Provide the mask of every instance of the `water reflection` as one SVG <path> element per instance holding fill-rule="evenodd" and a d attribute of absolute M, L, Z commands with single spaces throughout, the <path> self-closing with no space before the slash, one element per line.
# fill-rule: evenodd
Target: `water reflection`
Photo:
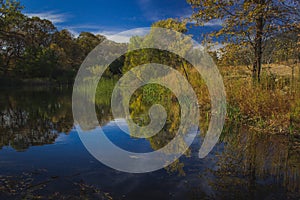
<path fill-rule="evenodd" d="M 245 127 L 242 126 L 235 132 L 228 133 L 224 140 L 226 144 L 223 152 L 219 156 L 218 167 L 220 168 L 215 172 L 219 180 L 214 184 L 218 190 L 227 195 L 230 188 L 238 188 L 243 187 L 247 189 L 249 197 L 254 198 L 258 198 L 261 191 L 261 185 L 265 185 L 268 186 L 263 193 L 268 194 L 269 190 L 272 190 L 273 184 L 275 182 L 280 183 L 282 187 L 278 187 L 278 190 L 291 192 L 291 197 L 299 192 L 300 188 L 300 156 L 299 136 L 289 135 L 277 135 L 262 133 L 258 133 L 254 131 L 250 131 Z M 241 188 L 239 196 L 245 195 Z M 280 198 L 280 196 L 274 196 L 272 197 Z"/>
<path fill-rule="evenodd" d="M 27 149 L 31 146 L 50 144 L 54 142 L 59 132 L 69 132 L 73 125 L 72 120 L 72 115 L 70 111 L 71 107 L 71 103 L 68 97 L 68 92 L 63 90 L 38 90 L 34 91 L 28 90 L 24 90 L 20 91 L 16 90 L 6 90 L 1 91 L 0 102 L 0 147 L 7 146 L 9 145 L 19 151 L 23 151 Z"/>
<path fill-rule="evenodd" d="M 48 144 L 52 144 L 60 133 L 69 133 L 73 126 L 73 118 L 71 110 L 72 103 L 71 100 L 71 89 L 48 89 L 42 88 L 40 89 L 26 89 L 2 90 L 0 98 L 0 149 L 4 146 L 10 146 L 19 151 L 23 151 L 27 149 L 31 146 L 35 146 Z M 98 104 L 96 108 L 100 124 L 104 125 L 111 120 L 110 113 L 111 113 L 109 104 L 104 105 Z"/>
<path fill-rule="evenodd" d="M 269 135 L 257 133 L 244 126 L 235 126 L 236 128 L 224 133 L 222 139 L 207 158 L 198 159 L 198 151 L 202 141 L 202 137 L 198 136 L 184 156 L 165 169 L 152 173 L 135 175 L 119 172 L 106 167 L 94 159 L 85 149 L 81 143 L 77 134 L 73 129 L 73 122 L 71 108 L 71 90 L 44 89 L 36 90 L 30 89 L 26 90 L 1 90 L 0 103 L 0 170 L 0 199 L 16 199 L 39 196 L 43 199 L 47 199 L 50 193 L 54 194 L 53 199 L 61 197 L 69 198 L 104 199 L 209 199 L 232 199 L 236 198 L 245 199 L 299 199 L 300 195 L 299 187 L 300 179 L 300 137 L 288 135 Z M 172 130 L 176 130 L 178 120 L 170 120 L 177 114 L 177 103 L 168 104 L 173 108 L 169 122 L 159 134 L 147 140 L 138 140 L 129 136 L 117 127 L 112 120 L 109 103 L 98 103 L 96 107 L 98 118 L 107 136 L 113 143 L 126 150 L 137 152 L 147 152 L 161 148 L 174 137 Z M 147 122 L 147 116 L 135 119 L 140 122 Z M 144 116 L 142 112 L 136 106 L 131 109 Z"/>

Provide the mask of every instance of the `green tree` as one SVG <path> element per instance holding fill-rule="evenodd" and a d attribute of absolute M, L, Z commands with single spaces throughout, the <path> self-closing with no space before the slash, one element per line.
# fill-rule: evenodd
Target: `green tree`
<path fill-rule="evenodd" d="M 220 53 L 220 59 L 218 60 L 218 64 L 221 66 L 241 66 L 241 65 L 249 67 L 253 62 L 253 58 L 254 56 L 250 46 L 248 45 L 242 45 L 244 46 L 232 44 L 227 44 L 225 47 L 221 48 Z"/>
<path fill-rule="evenodd" d="M 188 64 L 176 55 L 166 52 L 160 51 L 156 49 L 141 49 L 143 50 L 130 52 L 126 55 L 125 64 L 123 70 L 125 72 L 133 67 L 144 64 L 149 63 L 159 63 L 164 64 L 170 66 L 179 70 L 185 70 L 186 64 Z M 171 29 L 178 32 L 183 33 L 187 32 L 187 21 L 178 21 L 180 20 L 169 18 L 171 19 L 161 20 L 152 24 L 150 32 L 144 37 L 135 36 L 130 39 L 129 50 L 131 50 L 137 47 L 149 46 L 149 44 L 162 43 L 161 38 L 156 36 L 160 34 L 154 29 L 155 27 L 162 28 Z M 186 43 L 181 44 L 174 42 L 171 47 L 175 49 L 184 53 L 190 50 L 191 46 L 186 45 Z M 175 37 L 172 32 L 170 32 L 171 38 Z M 177 40 L 182 41 L 183 40 Z"/>
<path fill-rule="evenodd" d="M 24 33 L 21 28 L 24 26 L 23 22 L 26 17 L 21 13 L 22 7 L 18 1 L 12 0 L 0 0 L 0 45 L 1 63 L 0 70 L 6 75 L 14 66 L 14 60 L 20 57 L 25 44 L 24 43 Z"/>
<path fill-rule="evenodd" d="M 222 20 L 223 24 L 221 30 L 215 32 L 212 36 L 223 36 L 226 42 L 244 46 L 250 45 L 254 55 L 252 73 L 254 79 L 260 80 L 262 62 L 262 58 L 265 46 L 267 40 L 275 36 L 288 30 L 297 30 L 296 25 L 300 20 L 300 4 L 298 0 L 186 0 L 190 4 L 194 11 L 190 19 L 196 20 L 196 25 L 202 25 L 213 20 Z"/>
<path fill-rule="evenodd" d="M 51 21 L 45 19 L 41 19 L 38 17 L 34 17 L 30 18 L 27 18 L 24 22 L 25 26 L 24 28 L 27 46 L 28 45 L 36 47 L 49 47 L 53 39 L 53 35 L 58 31 Z"/>
<path fill-rule="evenodd" d="M 97 36 L 91 33 L 87 32 L 82 32 L 76 40 L 80 47 L 82 51 L 84 59 L 88 54 L 89 53 L 98 45 L 105 39 L 105 37 L 101 35 L 97 35 Z"/>
<path fill-rule="evenodd" d="M 64 29 L 54 34 L 54 37 L 52 42 L 58 46 L 64 55 L 62 57 L 61 61 L 61 65 L 65 68 L 74 72 L 79 68 L 82 61 L 82 52 L 79 45 L 73 35 L 68 30 Z"/>
<path fill-rule="evenodd" d="M 23 30 L 25 38 L 25 44 L 24 51 L 22 57 L 17 64 L 19 72 L 28 77 L 46 77 L 50 78 L 54 69 L 56 68 L 58 59 L 53 49 L 50 48 L 51 42 L 52 42 L 53 34 L 57 31 L 54 25 L 48 20 L 44 20 L 37 17 L 33 17 L 31 18 L 24 19 L 24 25 Z"/>
<path fill-rule="evenodd" d="M 181 33 L 186 33 L 187 31 L 187 26 L 186 28 L 187 22 L 185 21 L 180 21 L 176 19 L 170 18 L 169 19 L 163 20 L 158 21 L 153 24 L 152 23 L 152 27 L 157 27 L 171 29 Z"/>

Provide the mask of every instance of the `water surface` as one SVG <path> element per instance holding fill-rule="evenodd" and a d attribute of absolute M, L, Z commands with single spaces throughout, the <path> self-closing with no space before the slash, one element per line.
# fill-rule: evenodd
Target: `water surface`
<path fill-rule="evenodd" d="M 102 164 L 90 155 L 81 142 L 73 125 L 71 95 L 71 89 L 41 89 L 2 89 L 0 94 L 0 199 L 33 199 L 37 198 L 50 199 L 174 199 L 299 199 L 300 171 L 300 141 L 296 136 L 278 135 L 270 135 L 255 133 L 243 126 L 236 126 L 232 128 L 227 128 L 220 141 L 206 158 L 198 159 L 198 150 L 202 142 L 202 137 L 199 133 L 193 144 L 190 151 L 169 167 L 155 172 L 142 174 L 130 174 L 117 171 Z M 148 152 L 157 148 L 156 144 L 165 142 L 162 137 L 151 140 L 132 138 L 120 130 L 111 116 L 110 111 L 109 99 L 101 101 L 96 106 L 99 121 L 105 133 L 112 142 L 124 149 L 136 152 Z"/>

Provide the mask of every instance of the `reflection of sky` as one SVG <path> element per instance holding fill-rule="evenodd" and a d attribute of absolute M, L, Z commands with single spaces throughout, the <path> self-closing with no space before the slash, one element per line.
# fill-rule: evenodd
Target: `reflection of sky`
<path fill-rule="evenodd" d="M 0 171 L 3 172 L 1 168 L 7 168 L 4 170 L 11 170 L 13 165 L 13 170 L 23 170 L 30 169 L 33 165 L 37 168 L 53 168 L 59 170 L 60 167 L 64 168 L 67 164 L 71 171 L 73 167 L 74 168 L 80 168 L 83 164 L 94 162 L 98 163 L 87 151 L 79 138 L 77 133 L 74 128 L 70 133 L 67 134 L 63 133 L 59 134 L 58 138 L 56 139 L 54 144 L 49 144 L 41 146 L 33 146 L 23 152 L 17 152 L 11 147 L 4 147 L 0 152 Z M 102 128 L 107 137 L 114 143 L 120 147 L 130 151 L 145 152 L 152 151 L 149 141 L 142 139 L 134 139 L 125 133 L 112 121 Z M 94 130 L 87 134 L 97 134 L 97 128 Z M 122 125 L 126 126 L 125 120 L 123 121 Z M 5 164 L 12 165 L 11 167 L 7 167 Z M 71 163 L 71 167 L 69 166 Z"/>
<path fill-rule="evenodd" d="M 98 127 L 93 130 L 87 132 L 82 134 L 86 134 L 93 135 L 92 137 L 89 137 L 89 140 L 93 140 L 93 138 L 98 139 L 97 134 L 101 134 L 101 130 L 102 130 L 108 139 L 114 144 L 119 147 L 123 149 L 131 152 L 142 153 L 151 152 L 153 151 L 148 140 L 143 138 L 134 138 L 129 135 L 129 129 L 127 123 L 125 119 L 114 119 L 116 120 L 110 122 L 104 126 L 102 127 Z M 191 144 L 194 140 L 195 136 L 200 134 L 200 131 L 198 127 L 193 127 L 188 133 L 184 135 L 184 139 L 187 144 Z M 58 138 L 57 141 L 62 140 L 64 140 Z"/>
<path fill-rule="evenodd" d="M 112 121 L 102 128 L 103 131 L 110 141 L 121 148 L 128 151 L 140 153 L 148 152 L 152 151 L 152 149 L 148 140 L 140 138 L 133 138 L 129 135 L 120 129 L 118 126 L 121 126 L 123 130 L 128 130 L 128 127 L 125 119 L 117 119 L 114 121 Z"/>
<path fill-rule="evenodd" d="M 168 173 L 165 169 L 150 173 L 138 174 L 123 173 L 109 168 L 100 163 L 91 156 L 84 147 L 80 140 L 76 131 L 72 130 L 69 134 L 60 134 L 58 138 L 54 144 L 39 146 L 34 146 L 23 152 L 16 152 L 12 147 L 4 147 L 0 152 L 0 168 L 1 176 L 22 174 L 24 172 L 35 172 L 33 178 L 42 178 L 41 182 L 45 180 L 53 180 L 52 184 L 56 187 L 56 191 L 63 193 L 70 190 L 74 187 L 73 182 L 83 182 L 94 185 L 102 191 L 108 192 L 116 196 L 116 199 L 156 199 L 160 198 L 165 199 L 184 199 L 190 194 L 194 192 L 200 199 L 206 195 L 213 197 L 218 193 L 211 185 L 219 182 L 211 172 L 217 170 L 219 166 L 217 155 L 224 151 L 224 147 L 222 143 L 218 143 L 210 154 L 203 159 L 198 159 L 198 154 L 199 148 L 202 142 L 202 138 L 197 136 L 193 143 L 192 148 L 191 157 L 181 157 L 180 160 L 184 165 L 183 169 L 186 174 L 183 176 L 179 176 L 177 171 Z M 149 143 L 145 140 L 139 139 L 132 139 L 118 128 L 113 120 L 102 128 L 107 136 L 116 144 L 124 148 L 133 149 L 137 152 L 150 151 Z M 270 191 L 270 183 L 273 189 L 271 190 L 276 196 L 280 192 L 275 184 L 271 182 L 265 185 L 262 180 L 258 186 L 263 192 L 266 188 Z M 233 186 L 228 188 L 228 192 L 235 192 L 235 189 L 241 188 Z M 119 121 L 121 125 L 127 126 L 123 121 Z M 40 170 L 45 171 L 40 176 Z M 146 146 L 142 147 L 137 141 Z M 51 177 L 59 177 L 56 179 L 51 179 Z M 242 189 L 245 186 L 241 185 Z M 98 134 L 95 132 L 91 134 Z M 128 146 L 133 145 L 133 147 Z"/>
<path fill-rule="evenodd" d="M 128 199 L 140 199 L 140 197 L 145 197 L 142 199 L 154 199 L 158 197 L 165 198 L 169 197 L 169 193 L 175 196 L 185 194 L 189 188 L 186 184 L 188 180 L 202 188 L 205 192 L 210 193 L 210 189 L 207 189 L 207 181 L 213 178 L 209 175 L 199 179 L 198 174 L 205 170 L 206 166 L 215 166 L 214 161 L 212 162 L 213 155 L 208 159 L 198 159 L 196 150 L 193 158 L 183 158 L 185 165 L 188 169 L 187 176 L 181 177 L 176 175 L 171 176 L 163 169 L 152 173 L 136 174 L 123 173 L 109 168 L 105 166 L 93 158 L 87 151 L 81 142 L 76 131 L 73 129 L 69 134 L 60 134 L 55 143 L 41 146 L 34 146 L 23 152 L 16 152 L 12 147 L 4 147 L 0 152 L 0 167 L 1 175 L 10 174 L 19 174 L 23 172 L 28 172 L 37 171 L 41 169 L 45 169 L 45 173 L 43 176 L 49 177 L 54 176 L 60 177 L 54 181 L 54 185 L 60 186 L 64 188 L 73 187 L 72 182 L 69 177 L 76 180 L 83 180 L 100 187 L 104 191 L 108 190 L 120 197 L 124 194 L 133 197 Z M 137 152 L 147 152 L 152 150 L 148 141 L 143 139 L 133 139 L 128 135 L 120 130 L 113 121 L 102 128 L 108 138 L 117 145 L 125 149 Z M 118 120 L 119 124 L 126 126 L 125 120 Z M 91 134 L 97 134 L 97 131 L 92 131 Z M 197 140 L 197 145 L 199 144 L 199 140 Z M 37 173 L 36 176 L 41 177 Z"/>

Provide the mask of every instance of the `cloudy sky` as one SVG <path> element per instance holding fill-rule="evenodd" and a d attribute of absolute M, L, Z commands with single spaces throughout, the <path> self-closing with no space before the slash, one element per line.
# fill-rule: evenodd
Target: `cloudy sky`
<path fill-rule="evenodd" d="M 60 29 L 66 28 L 76 35 L 82 31 L 88 31 L 105 35 L 109 37 L 115 33 L 134 28 L 148 27 L 155 21 L 172 17 L 175 18 L 180 18 L 188 16 L 193 12 L 185 0 L 84 0 L 35 0 L 21 0 L 21 4 L 25 6 L 24 12 L 29 16 L 37 16 L 41 18 L 45 18 L 50 20 Z M 140 29 L 137 32 L 142 35 L 147 29 Z M 126 40 L 127 36 L 125 34 L 123 40 Z M 208 26 L 212 26 L 215 24 L 208 24 Z"/>

